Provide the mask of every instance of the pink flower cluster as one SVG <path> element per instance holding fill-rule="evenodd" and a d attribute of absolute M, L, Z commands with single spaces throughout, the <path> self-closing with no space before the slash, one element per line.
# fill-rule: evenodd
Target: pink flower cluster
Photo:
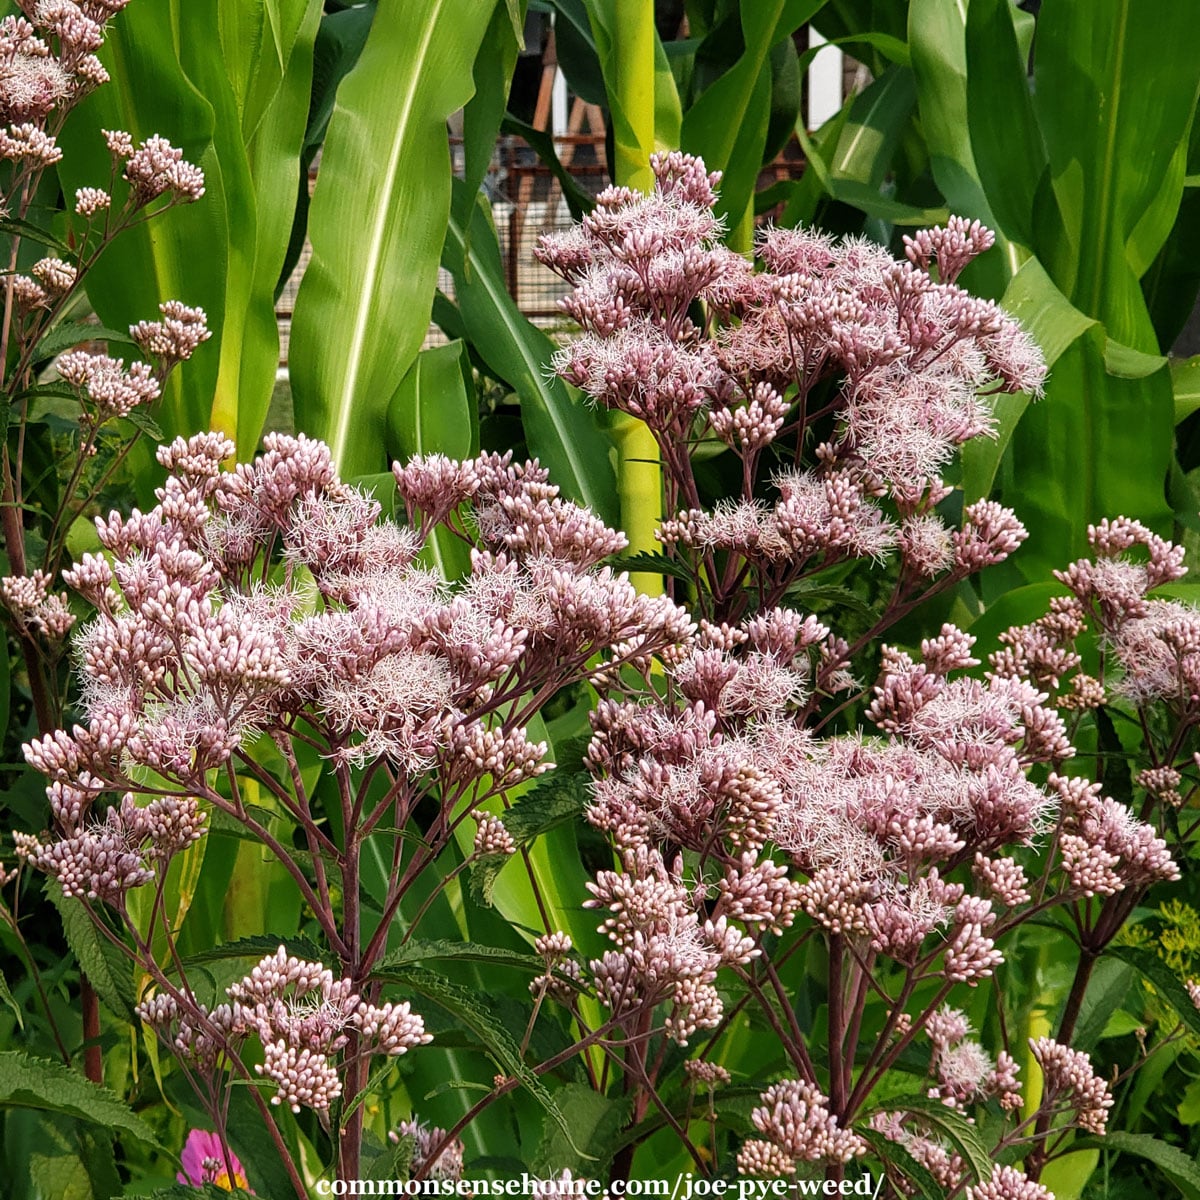
<path fill-rule="evenodd" d="M 9 136 L 19 141 L 24 129 L 42 124 L 56 106 L 73 103 L 109 77 L 95 53 L 102 43 L 105 23 L 129 0 L 41 0 L 23 6 L 26 15 L 5 17 L 0 24 L 0 124 L 10 125 Z"/>
<path fill-rule="evenodd" d="M 407 772 L 436 767 L 458 783 L 490 776 L 496 788 L 540 772 L 545 747 L 527 740 L 519 723 L 502 727 L 490 716 L 519 693 L 622 664 L 642 665 L 688 639 L 692 624 L 670 600 L 640 597 L 625 577 L 595 565 L 619 539 L 583 510 L 560 499 L 538 467 L 517 468 L 495 455 L 455 467 L 468 477 L 479 546 L 468 578 L 453 590 L 416 562 L 421 538 L 391 523 L 378 524 L 379 502 L 339 482 L 323 444 L 271 434 L 264 457 L 227 473 L 218 468 L 233 446 L 217 435 L 203 435 L 162 447 L 159 460 L 172 472 L 151 511 L 96 521 L 105 555 L 87 554 L 65 577 L 99 612 L 77 640 L 87 724 L 36 739 L 25 748 L 28 761 L 58 784 L 73 786 L 84 776 L 89 798 L 105 789 L 138 791 L 135 767 L 147 767 L 202 795 L 207 771 L 220 766 L 256 730 L 284 730 L 301 711 L 317 724 L 337 755 L 359 762 L 383 755 Z M 402 495 L 411 500 L 442 464 L 417 459 L 397 473 Z M 282 573 L 268 583 L 270 556 L 282 550 Z M 304 579 L 313 578 L 320 601 L 314 612 Z"/>
<path fill-rule="evenodd" d="M 796 1071 L 764 1092 L 737 1166 L 750 1174 L 792 1174 L 800 1162 L 840 1163 L 867 1149 L 852 1127 L 868 1095 L 922 1030 L 930 1039 L 930 1096 L 966 1114 L 992 1098 L 1009 1115 L 1022 1107 L 1016 1061 L 1006 1048 L 993 1058 L 944 998 L 995 973 L 1008 931 L 1047 907 L 1128 892 L 1128 906 L 1151 884 L 1179 877 L 1168 845 L 1148 819 L 1067 770 L 1077 718 L 1115 692 L 1140 702 L 1164 700 L 1191 721 L 1200 718 L 1200 618 L 1189 607 L 1146 594 L 1183 574 L 1182 550 L 1123 518 L 1089 531 L 1097 557 L 1058 574 L 1070 591 L 1036 624 L 1008 631 L 982 674 L 971 637 L 949 623 L 911 652 L 885 645 L 873 688 L 857 681 L 863 653 L 894 621 L 946 586 L 1006 559 L 1027 536 L 1014 514 L 988 499 L 966 506 L 956 529 L 946 522 L 944 469 L 959 445 L 993 428 L 985 397 L 1000 390 L 1039 394 L 1046 370 L 1039 351 L 1010 316 L 957 286 L 963 268 L 994 241 L 981 225 L 956 218 L 906 239 L 906 263 L 867 242 L 771 228 L 758 240 L 758 266 L 720 246 L 714 192 L 719 180 L 696 159 L 658 155 L 651 195 L 610 188 L 577 229 L 542 240 L 537 256 L 574 286 L 563 306 L 585 332 L 555 357 L 557 371 L 600 403 L 646 422 L 661 450 L 668 515 L 658 537 L 681 566 L 701 621 L 650 686 L 601 675 L 586 763 L 595 788 L 588 819 L 611 838 L 621 863 L 589 885 L 614 949 L 590 964 L 551 956 L 535 990 L 573 1005 L 580 987 L 596 993 L 633 1046 L 655 1029 L 680 1042 L 697 1029 L 724 1029 L 720 976 L 738 978 L 764 1008 Z M 797 582 L 849 559 L 888 559 L 891 589 L 868 632 L 849 643 L 819 617 L 792 609 Z M 774 1011 L 791 1003 L 770 965 L 814 936 L 825 942 L 829 959 L 828 1029 L 846 1061 L 815 1066 L 803 1035 Z M 1045 1039 L 1033 1047 L 1048 1083 L 1038 1118 L 1100 1132 L 1111 1098 L 1085 1055 Z M 967 1167 L 919 1111 L 875 1114 L 871 1127 L 901 1144 L 951 1192 L 966 1187 Z M 693 446 L 723 444 L 740 467 L 740 488 L 713 500 L 693 468 Z M 1183 764 L 1157 760 L 1137 776 L 1149 803 L 1182 804 Z M 978 1200 L 1037 1199 L 1045 1189 L 1012 1167 L 967 1189 Z M 1079 638 L 1093 621 L 1116 668 L 1104 682 L 1082 675 Z M 865 995 L 875 991 L 889 1013 L 879 1046 L 855 1045 Z M 936 986 L 936 1000 L 925 1012 L 906 1010 L 918 984 Z M 847 707 L 875 727 L 874 735 L 837 721 Z"/>
<path fill-rule="evenodd" d="M 216 1070 L 223 1054 L 237 1053 L 246 1037 L 254 1034 L 262 1045 L 263 1062 L 254 1069 L 277 1087 L 272 1104 L 286 1104 L 296 1113 L 302 1106 L 325 1111 L 341 1093 L 341 1081 L 334 1061 L 355 1034 L 358 1054 L 368 1057 L 380 1054 L 395 1057 L 432 1040 L 407 1002 L 376 1007 L 359 997 L 348 979 L 337 980 L 323 964 L 296 959 L 281 946 L 275 954 L 264 958 L 243 978 L 226 989 L 227 1002 L 211 1010 L 191 998 L 160 992 L 139 1004 L 138 1015 L 167 1039 L 181 1057 L 206 1073 Z"/>
<path fill-rule="evenodd" d="M 880 247 L 855 238 L 840 244 L 810 231 L 769 229 L 757 246 L 764 270 L 719 244 L 714 189 L 719 180 L 697 160 L 675 153 L 653 158 L 656 186 L 649 196 L 611 187 L 578 228 L 542 239 L 536 255 L 575 286 L 562 305 L 585 332 L 556 355 L 556 370 L 599 402 L 645 421 L 660 445 L 670 518 L 659 532 L 664 544 L 709 576 L 713 613 L 723 619 L 742 610 L 747 578 L 774 604 L 799 574 L 849 558 L 880 557 L 897 548 L 913 582 L 953 570 L 966 574 L 1011 553 L 1025 536 L 1018 522 L 997 505 L 978 504 L 955 535 L 933 509 L 949 493 L 939 474 L 959 444 L 992 428 L 984 396 L 996 390 L 1039 392 L 1046 371 L 1039 352 L 1015 322 L 993 304 L 973 298 L 953 282 L 965 263 L 992 244 L 989 232 L 957 220 L 909 240 L 909 262 L 898 263 Z M 743 494 L 710 507 L 702 503 L 688 448 L 703 438 L 724 442 L 742 462 Z M 821 419 L 825 440 L 813 448 L 807 444 Z M 782 463 L 769 481 L 761 478 L 768 459 Z M 879 501 L 889 496 L 894 517 Z M 811 448 L 813 465 L 800 466 Z"/>

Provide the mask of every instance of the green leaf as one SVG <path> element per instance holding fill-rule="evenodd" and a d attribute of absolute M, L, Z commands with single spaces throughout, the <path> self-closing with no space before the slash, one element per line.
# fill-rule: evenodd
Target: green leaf
<path fill-rule="evenodd" d="M 7 638 L 0 638 L 0 738 L 7 732 L 10 714 L 11 692 L 10 693 L 11 669 Z"/>
<path fill-rule="evenodd" d="M 1141 1158 L 1155 1166 L 1187 1200 L 1200 1200 L 1200 1168 L 1195 1159 L 1178 1148 L 1149 1135 L 1134 1134 L 1122 1131 L 1109 1131 L 1103 1138 L 1083 1137 L 1074 1144 L 1081 1147 L 1092 1147 Z"/>
<path fill-rule="evenodd" d="M 431 961 L 465 961 L 482 963 L 486 965 L 538 972 L 543 969 L 543 959 L 539 956 L 471 942 L 453 942 L 441 939 L 429 940 L 413 938 L 385 956 L 372 974 L 381 979 L 404 978 L 403 973 L 396 970 L 403 965 Z"/>
<path fill-rule="evenodd" d="M 0 1052 L 0 1107 L 25 1107 L 67 1115 L 129 1134 L 141 1141 L 157 1147 L 158 1143 L 153 1130 L 112 1092 L 91 1082 L 66 1066 L 15 1052 Z"/>
<path fill-rule="evenodd" d="M 879 1111 L 910 1113 L 934 1131 L 947 1139 L 962 1156 L 977 1180 L 990 1180 L 993 1168 L 991 1157 L 980 1136 L 979 1130 L 960 1113 L 948 1107 L 942 1101 L 920 1094 L 886 1099 L 876 1106 Z"/>
<path fill-rule="evenodd" d="M 1046 154 L 1034 112 L 1026 73 L 1026 59 L 1018 45 L 1011 0 L 970 0 L 965 27 L 966 79 L 970 140 L 976 166 L 989 203 L 1002 230 L 1013 240 L 1029 248 L 1033 243 L 1033 213 L 1038 184 L 1047 167 Z M 1056 204 L 1052 195 L 1048 205 Z"/>
<path fill-rule="evenodd" d="M 825 0 L 755 0 L 740 5 L 744 52 L 737 62 L 697 98 L 683 118 L 680 145 L 688 152 L 703 157 L 707 168 L 724 172 L 717 211 L 727 218 L 731 229 L 738 228 L 751 201 L 757 177 L 762 166 L 769 122 L 772 88 L 769 58 L 772 48 L 790 35 L 822 6 Z"/>
<path fill-rule="evenodd" d="M 590 35 L 602 72 L 614 146 L 611 172 L 615 182 L 644 189 L 649 172 L 649 156 L 657 146 L 676 146 L 680 138 L 681 106 L 670 65 L 654 25 L 652 11 L 637 0 L 582 0 L 580 7 L 586 10 Z"/>
<path fill-rule="evenodd" d="M 520 3 L 520 13 L 513 14 L 502 0 L 494 8 L 473 67 L 474 94 L 463 110 L 464 185 L 461 202 L 456 195 L 455 202 L 468 203 L 484 182 L 505 114 L 515 65 L 522 42 L 525 2 Z M 469 210 L 460 213 L 460 220 L 469 221 Z"/>
<path fill-rule="evenodd" d="M 114 1015 L 133 1022 L 136 999 L 132 963 L 99 932 L 79 899 L 64 897 L 58 881 L 47 879 L 44 892 L 58 910 L 67 944 L 79 964 L 80 969 L 99 997 Z"/>
<path fill-rule="evenodd" d="M 1193 1126 L 1200 1123 L 1200 1079 L 1193 1079 L 1184 1090 L 1183 1097 L 1177 1107 L 1176 1112 L 1181 1124 L 1188 1126 Z"/>
<path fill-rule="evenodd" d="M 241 361 L 225 367 L 234 351 L 228 319 L 226 337 L 222 347 L 224 378 L 231 390 L 236 385 L 237 408 L 236 439 L 241 457 L 248 457 L 256 447 L 267 417 L 279 361 L 279 327 L 275 312 L 275 290 L 290 247 L 290 238 L 301 194 L 308 205 L 307 162 L 301 161 L 312 88 L 315 37 L 321 17 L 320 0 L 282 0 L 281 49 L 286 56 L 282 76 L 272 89 L 261 82 L 278 78 L 274 54 L 271 71 L 255 75 L 255 85 L 246 97 L 234 89 L 242 111 L 246 155 L 255 208 L 255 238 L 252 270 L 242 275 L 243 290 L 236 303 L 230 299 L 230 312 L 243 312 L 246 328 L 241 340 Z M 266 6 L 270 14 L 274 0 Z"/>
<path fill-rule="evenodd" d="M 1109 948 L 1108 954 L 1133 967 L 1176 1012 L 1182 1022 L 1195 1036 L 1200 1036 L 1200 1013 L 1183 983 L 1167 965 L 1153 952 L 1142 947 L 1115 945 Z"/>
<path fill-rule="evenodd" d="M 128 333 L 107 328 L 101 325 L 79 322 L 65 321 L 57 324 L 47 331 L 39 341 L 34 353 L 34 362 L 43 361 L 78 346 L 83 342 L 98 341 L 133 346 L 134 342 Z"/>
<path fill-rule="evenodd" d="M 311 961 L 325 961 L 326 953 L 310 939 L 302 935 L 297 935 L 283 939 L 269 935 L 252 935 L 190 955 L 185 961 L 185 965 L 197 964 L 234 959 L 262 958 L 277 952 L 281 944 L 285 946 L 289 954 Z"/>
<path fill-rule="evenodd" d="M 893 65 L 852 100 L 846 122 L 829 162 L 829 172 L 834 184 L 833 196 L 840 199 L 837 185 L 843 180 L 865 184 L 877 193 L 892 163 L 902 134 L 910 121 L 916 104 L 916 80 L 911 68 Z"/>
<path fill-rule="evenodd" d="M 590 777 L 583 772 L 571 773 L 555 769 L 531 789 L 523 793 L 500 818 L 519 848 L 532 847 L 538 838 L 554 830 L 576 825 L 592 799 Z M 470 870 L 471 893 L 476 902 L 489 907 L 494 904 L 494 892 L 499 875 L 513 861 L 511 856 L 495 854 L 482 856 L 473 863 Z M 555 859 L 547 846 L 535 848 L 532 867 L 545 892 L 552 879 L 544 874 L 544 867 Z M 564 874 L 561 866 L 557 875 Z M 512 912 L 505 914 L 512 920 Z"/>
<path fill-rule="evenodd" d="M 6 1121 L 5 1194 L 15 1200 L 40 1200 L 45 1197 L 55 1200 L 107 1200 L 121 1193 L 121 1182 L 117 1172 L 112 1137 L 108 1131 L 53 1113 L 26 1110 L 9 1113 Z"/>
<path fill-rule="evenodd" d="M 571 91 L 588 104 L 603 105 L 607 103 L 604 74 L 583 0 L 554 0 L 556 48 L 558 59 Z"/>
<path fill-rule="evenodd" d="M 692 578 L 691 573 L 677 560 L 665 554 L 659 553 L 642 552 L 635 554 L 621 554 L 611 556 L 607 561 L 607 565 L 617 572 L 637 573 L 641 572 L 667 576 L 686 581 Z"/>
<path fill-rule="evenodd" d="M 1031 535 L 1015 562 L 1028 578 L 1041 578 L 1087 551 L 1086 528 L 1104 517 L 1121 513 L 1166 534 L 1171 528 L 1171 514 L 1165 498 L 1164 486 L 1173 450 L 1173 399 L 1169 374 L 1165 369 L 1142 379 L 1118 378 L 1106 370 L 1104 332 L 1097 326 L 1075 341 L 1056 361 L 1045 399 L 1027 410 L 1014 433 L 1004 471 L 1003 498 L 1019 512 Z"/>
<path fill-rule="evenodd" d="M 1095 1149 L 1073 1150 L 1047 1163 L 1043 1171 L 1039 1182 L 1059 1200 L 1080 1200 L 1088 1181 L 1095 1171 L 1100 1157 L 1099 1151 Z"/>
<path fill-rule="evenodd" d="M 244 459 L 253 454 L 272 393 L 279 352 L 277 327 L 274 316 L 274 282 L 287 242 L 296 195 L 294 173 L 288 178 L 286 165 L 298 170 L 298 154 L 308 104 L 293 91 L 291 139 L 273 152 L 286 163 L 284 175 L 267 179 L 266 205 L 282 204 L 287 213 L 273 225 L 275 246 L 260 246 L 260 213 L 243 124 L 253 128 L 279 86 L 281 66 L 274 55 L 261 55 L 267 14 L 262 3 L 236 4 L 234 0 L 193 0 L 173 12 L 177 24 L 179 61 L 190 81 L 211 106 L 214 119 L 212 140 L 225 217 L 227 255 L 223 312 L 219 332 L 219 366 L 207 426 L 234 438 Z M 256 260 L 266 253 L 276 260 L 273 269 L 256 271 Z M 286 0 L 289 13 L 295 8 L 295 0 Z"/>
<path fill-rule="evenodd" d="M 13 995 L 5 977 L 0 972 L 0 1002 L 10 1009 L 14 1015 L 19 1028 L 24 1029 L 24 1021 L 22 1009 Z"/>
<path fill-rule="evenodd" d="M 379 7 L 361 57 L 339 88 L 308 223 L 313 255 L 298 294 L 292 329 L 290 368 L 298 425 L 327 441 L 344 476 L 379 470 L 387 404 L 418 352 L 428 327 L 450 205 L 450 166 L 445 121 L 470 98 L 472 65 L 493 6 L 490 0 L 435 0 L 425 5 L 394 4 Z"/>
<path fill-rule="evenodd" d="M 112 78 L 73 109 L 58 140 L 65 153 L 57 169 L 65 195 L 109 178 L 112 162 L 101 129 L 127 129 L 138 143 L 156 132 L 183 150 L 184 158 L 204 169 L 206 193 L 199 202 L 178 207 L 124 232 L 106 251 L 85 278 L 86 293 L 101 320 L 113 329 L 156 316 L 159 303 L 171 298 L 205 309 L 214 337 L 198 348 L 192 359 L 168 378 L 157 417 L 171 436 L 208 428 L 220 361 L 230 246 L 235 240 L 229 226 L 223 170 L 213 143 L 218 118 L 213 104 L 189 79 L 178 54 L 185 14 L 175 0 L 140 0 L 111 25 L 99 54 Z M 209 54 L 218 54 L 213 27 L 206 39 Z"/>
<path fill-rule="evenodd" d="M 531 1167 L 531 1171 L 544 1177 L 560 1175 L 565 1168 L 577 1173 L 584 1168 L 592 1175 L 603 1173 L 616 1149 L 616 1139 L 628 1118 L 630 1107 L 628 1098 L 611 1099 L 585 1085 L 570 1083 L 555 1095 L 570 1127 L 570 1136 L 549 1120 Z"/>
<path fill-rule="evenodd" d="M 253 1194 L 242 1189 L 230 1190 L 210 1183 L 198 1186 L 177 1183 L 166 1187 L 156 1189 L 149 1193 L 136 1193 L 143 1200 L 227 1200 L 231 1196 L 249 1196 Z"/>
<path fill-rule="evenodd" d="M 995 292 L 1000 292 L 1020 265 L 1015 252 L 1004 237 L 980 178 L 972 147 L 969 118 L 966 37 L 967 3 L 948 3 L 944 0 L 912 0 L 908 12 L 909 45 L 918 87 L 918 109 L 934 178 L 951 211 L 979 219 L 998 232 L 997 249 L 974 267 L 990 271 Z"/>
<path fill-rule="evenodd" d="M 566 773 L 554 770 L 529 791 L 520 796 L 502 816 L 503 823 L 518 846 L 528 845 L 541 835 L 558 826 L 576 822 L 592 801 L 590 778 L 586 773 Z"/>
<path fill-rule="evenodd" d="M 421 352 L 401 383 L 389 406 L 388 419 L 388 451 L 402 462 L 415 455 L 438 452 L 454 459 L 472 459 L 479 451 L 478 413 L 465 345 L 457 340 Z"/>
<path fill-rule="evenodd" d="M 917 1189 L 914 1194 L 926 1200 L 942 1200 L 945 1190 L 927 1167 L 918 1160 L 900 1143 L 891 1140 L 875 1130 L 864 1127 L 855 1131 L 873 1148 L 878 1159 L 898 1168 Z"/>
<path fill-rule="evenodd" d="M 25 219 L 6 216 L 0 218 L 0 233 L 28 239 L 36 243 L 56 250 L 69 257 L 74 257 L 76 249 L 52 233 Z"/>
<path fill-rule="evenodd" d="M 1105 342 L 1104 360 L 1107 372 L 1112 376 L 1125 379 L 1143 379 L 1162 369 L 1167 363 L 1166 357 L 1158 354 L 1150 354 L 1122 344 L 1108 337 Z"/>
<path fill-rule="evenodd" d="M 1174 399 L 1175 423 L 1178 424 L 1200 408 L 1200 354 L 1188 359 L 1171 361 L 1171 375 Z"/>
<path fill-rule="evenodd" d="M 1185 179 L 1185 190 L 1174 219 L 1174 224 L 1153 264 L 1140 280 L 1161 348 L 1175 344 L 1193 310 L 1200 285 L 1200 192 Z M 1200 167 L 1200 123 L 1193 119 L 1188 152 L 1188 168 L 1193 171 Z"/>
<path fill-rule="evenodd" d="M 521 313 L 507 291 L 499 248 L 486 199 L 477 197 L 472 212 L 468 248 L 465 230 L 452 214 L 447 233 L 442 264 L 454 275 L 457 301 L 466 336 L 490 369 L 518 393 L 529 452 L 539 458 L 565 496 L 589 507 L 609 524 L 616 524 L 618 511 L 615 475 L 610 458 L 612 443 L 594 411 L 585 405 L 579 394 L 549 372 L 555 346 L 543 332 L 532 325 Z"/>
<path fill-rule="evenodd" d="M 1089 1053 L 1102 1038 L 1109 1036 L 1110 1021 L 1128 997 L 1136 974 L 1133 967 L 1126 963 L 1103 958 L 1095 965 L 1090 983 L 1081 1009 L 1072 1042 L 1074 1048 Z"/>
<path fill-rule="evenodd" d="M 157 421 L 142 409 L 133 409 L 123 418 L 158 444 L 164 440 L 164 433 Z"/>
<path fill-rule="evenodd" d="M 1182 196 L 1188 135 L 1200 82 L 1190 44 L 1195 23 L 1187 5 L 1163 5 L 1155 22 L 1146 22 L 1131 0 L 1095 5 L 1048 5 L 1038 22 L 1034 99 L 1067 237 L 1037 245 L 1055 278 L 1079 309 L 1103 322 L 1109 337 L 1136 349 L 1154 353 L 1158 346 L 1138 281 L 1170 231 Z"/>
<path fill-rule="evenodd" d="M 887 35 L 869 31 L 855 36 L 830 39 L 827 45 L 874 46 L 893 62 L 866 90 L 846 101 L 841 110 L 811 137 L 800 123 L 795 131 L 803 147 L 811 169 L 799 180 L 782 186 L 793 194 L 781 223 L 788 227 L 813 220 L 820 193 L 890 224 L 916 226 L 935 224 L 946 219 L 947 211 L 944 207 L 923 207 L 896 200 L 889 193 L 887 177 L 893 170 L 895 153 L 914 116 L 914 80 L 906 45 Z M 800 67 L 805 70 L 825 46 L 810 47 L 799 58 Z"/>
<path fill-rule="evenodd" d="M 314 47 L 314 65 L 312 103 L 305 139 L 305 148 L 314 150 L 323 143 L 333 113 L 338 87 L 357 62 L 365 45 L 375 15 L 376 3 L 365 4 L 326 14 L 322 19 Z"/>
<path fill-rule="evenodd" d="M 387 1145 L 382 1152 L 363 1166 L 363 1179 L 375 1180 L 383 1182 L 407 1179 L 410 1174 L 415 1143 L 415 1137 L 410 1134 L 403 1138 L 395 1145 Z"/>
<path fill-rule="evenodd" d="M 541 1081 L 522 1061 L 518 1047 L 502 1024 L 489 1009 L 486 997 L 452 982 L 439 975 L 419 967 L 407 967 L 402 978 L 406 986 L 444 1009 L 477 1038 L 480 1045 L 507 1076 L 520 1080 L 522 1085 L 537 1101 L 563 1133 L 572 1149 L 582 1153 L 572 1139 L 572 1133 L 565 1116 L 553 1096 Z"/>
<path fill-rule="evenodd" d="M 480 856 L 473 861 L 468 871 L 468 883 L 470 896 L 474 903 L 486 909 L 494 906 L 495 888 L 500 874 L 511 861 L 511 856 L 501 853 L 491 853 Z"/>
<path fill-rule="evenodd" d="M 1037 259 L 1028 259 L 1012 278 L 1001 301 L 1002 307 L 1019 322 L 1039 346 L 1048 365 L 1052 366 L 1077 339 L 1096 327 L 1096 322 L 1077 310 L 1058 288 Z M 987 496 L 990 492 L 1002 459 L 1019 421 L 1033 398 L 1028 393 L 1001 394 L 992 401 L 997 426 L 995 438 L 976 438 L 966 444 L 962 450 L 964 502 L 969 503 Z"/>
<path fill-rule="evenodd" d="M 547 167 L 559 185 L 573 220 L 579 220 L 594 208 L 595 202 L 593 196 L 580 185 L 576 176 L 560 161 L 553 136 L 507 113 L 502 123 L 501 131 L 507 134 L 519 136 L 534 150 L 543 166 Z"/>
<path fill-rule="evenodd" d="M 452 459 L 469 459 L 479 452 L 478 406 L 468 357 L 463 342 L 454 340 L 446 345 L 421 351 L 400 384 L 388 407 L 388 452 L 402 463 L 414 456 L 441 453 Z M 434 566 L 446 580 L 459 579 L 470 573 L 469 549 L 447 529 L 433 530 L 426 548 Z"/>

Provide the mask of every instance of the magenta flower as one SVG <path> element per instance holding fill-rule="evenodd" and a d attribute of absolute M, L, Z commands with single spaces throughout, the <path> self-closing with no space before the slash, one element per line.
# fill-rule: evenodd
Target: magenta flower
<path fill-rule="evenodd" d="M 207 1184 L 229 1191 L 239 1188 L 251 1192 L 241 1163 L 230 1149 L 228 1153 L 228 1164 L 220 1140 L 216 1134 L 193 1128 L 189 1133 L 181 1157 L 183 1171 L 177 1174 L 177 1182 L 197 1187 Z M 231 1178 L 229 1172 L 230 1167 L 233 1173 Z"/>

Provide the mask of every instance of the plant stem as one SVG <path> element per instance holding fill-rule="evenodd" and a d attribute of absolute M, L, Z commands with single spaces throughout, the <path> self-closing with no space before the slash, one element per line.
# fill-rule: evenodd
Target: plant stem
<path fill-rule="evenodd" d="M 654 6 L 642 0 L 614 0 L 612 29 L 615 78 L 606 81 L 614 118 L 614 159 L 611 165 L 614 182 L 649 193 L 656 183 L 648 161 L 655 145 Z M 618 490 L 623 530 L 630 541 L 630 553 L 653 552 L 658 548 L 653 536 L 660 517 L 662 474 L 659 448 L 652 434 L 642 421 L 621 415 L 616 418 L 613 433 L 618 452 Z M 638 589 L 648 594 L 662 594 L 663 577 L 639 572 L 631 577 Z"/>
<path fill-rule="evenodd" d="M 1057 1033 L 1056 1041 L 1067 1044 L 1071 1041 L 1095 964 L 1099 956 L 1097 950 L 1085 945 L 1082 949 Z M 1045 1142 L 1053 1115 L 1052 1111 L 1044 1110 L 1039 1114 L 1034 1131 L 1034 1145 L 1026 1163 L 1026 1175 L 1036 1183 L 1047 1161 Z"/>

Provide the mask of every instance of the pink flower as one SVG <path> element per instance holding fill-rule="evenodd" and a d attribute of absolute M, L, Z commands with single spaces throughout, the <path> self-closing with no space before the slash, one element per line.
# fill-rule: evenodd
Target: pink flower
<path fill-rule="evenodd" d="M 177 1182 L 199 1188 L 207 1184 L 232 1192 L 236 1187 L 253 1193 L 248 1184 L 244 1169 L 238 1158 L 229 1150 L 227 1155 L 217 1134 L 193 1128 L 189 1133 L 181 1156 L 182 1172 L 177 1173 Z M 230 1167 L 233 1173 L 231 1178 L 229 1172 Z"/>

